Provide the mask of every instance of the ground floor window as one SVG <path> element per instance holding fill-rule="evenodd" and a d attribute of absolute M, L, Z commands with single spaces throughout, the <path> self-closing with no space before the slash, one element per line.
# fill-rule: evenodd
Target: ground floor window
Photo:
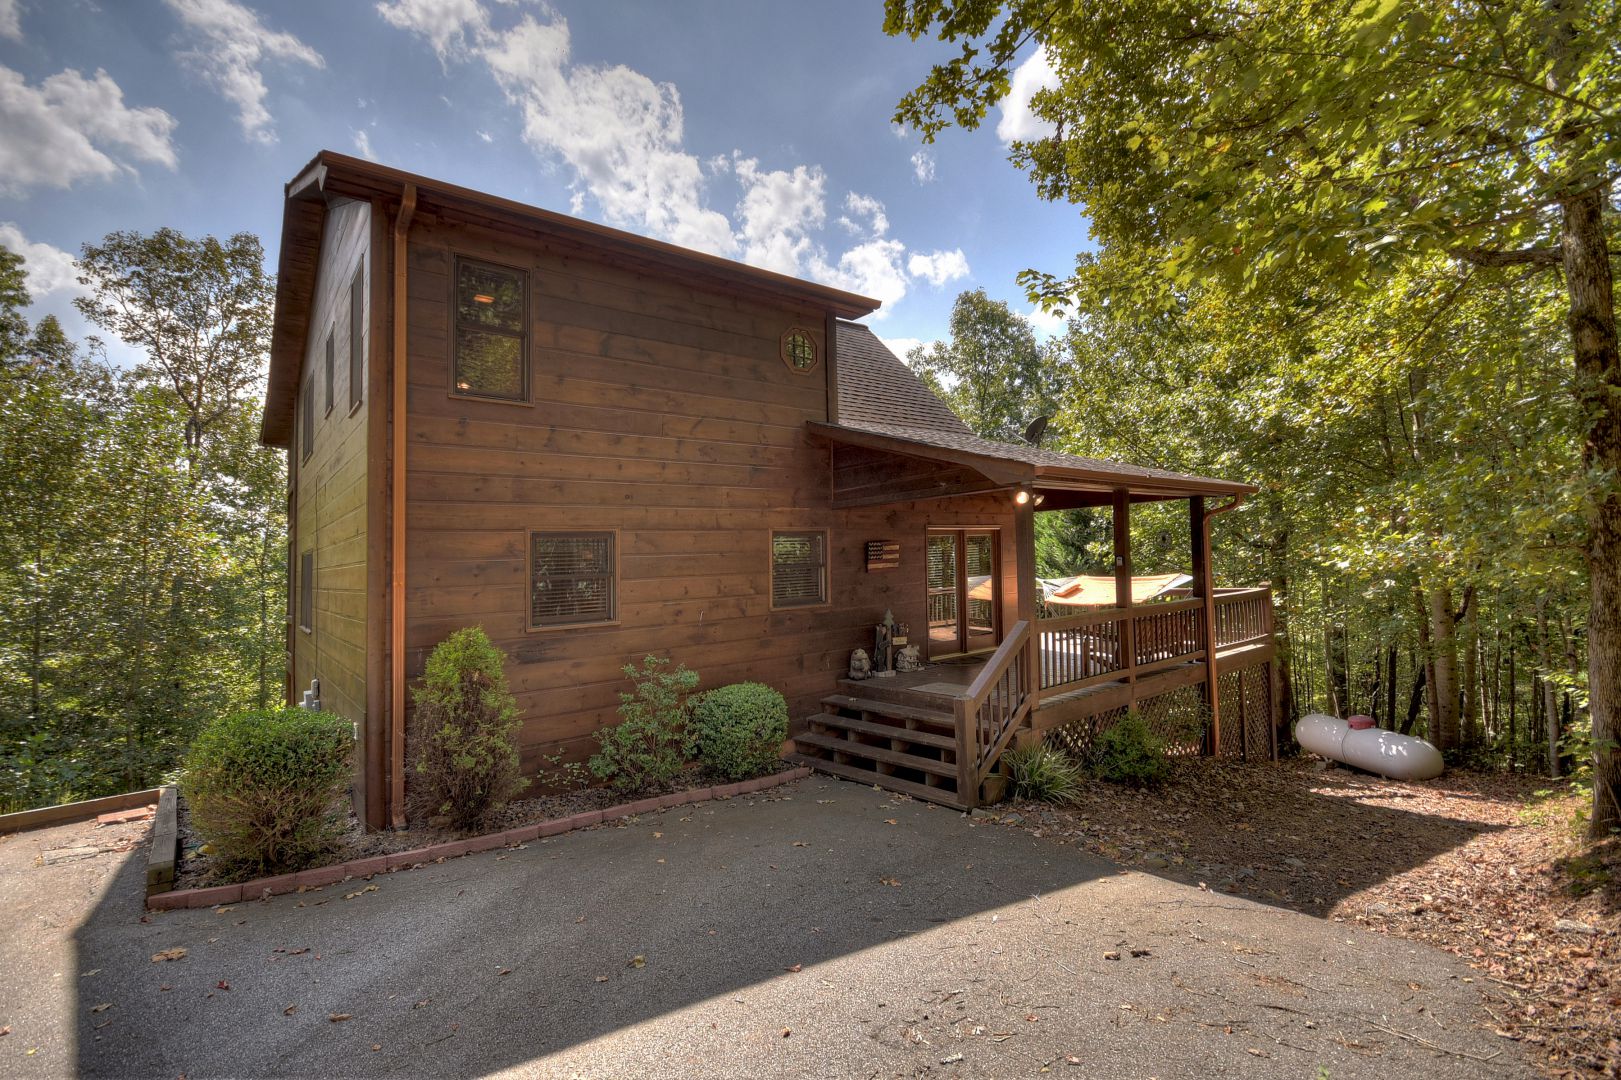
<path fill-rule="evenodd" d="M 828 599 L 827 553 L 827 532 L 823 530 L 782 531 L 771 533 L 771 602 L 773 608 L 811 606 L 826 603 Z"/>
<path fill-rule="evenodd" d="M 556 626 L 609 623 L 617 620 L 616 573 L 616 535 L 612 532 L 567 532 L 533 531 L 530 535 L 530 594 L 529 627 L 533 629 Z"/>

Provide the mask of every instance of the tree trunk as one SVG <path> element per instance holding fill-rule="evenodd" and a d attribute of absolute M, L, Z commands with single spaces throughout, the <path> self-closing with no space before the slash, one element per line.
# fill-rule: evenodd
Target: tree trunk
<path fill-rule="evenodd" d="M 1589 574 L 1588 686 L 1592 723 L 1594 803 L 1589 826 L 1590 836 L 1600 839 L 1621 822 L 1621 757 L 1617 745 L 1621 721 L 1621 481 L 1621 354 L 1618 350 L 1612 271 L 1603 218 L 1609 195 L 1608 182 L 1573 196 L 1562 204 L 1561 256 L 1570 304 L 1568 319 L 1582 411 L 1591 418 L 1583 447 L 1583 461 L 1589 473 L 1604 473 L 1611 480 L 1588 505 L 1587 561 Z"/>
<path fill-rule="evenodd" d="M 1508 726 L 1509 768 L 1511 773 L 1517 770 L 1517 696 L 1515 643 L 1513 637 L 1513 627 L 1511 623 L 1511 634 L 1508 655 Z"/>
<path fill-rule="evenodd" d="M 1450 588 L 1438 585 L 1428 591 L 1431 667 L 1430 693 L 1430 740 L 1442 751 L 1456 750 L 1460 745 L 1458 699 L 1456 626 Z"/>
<path fill-rule="evenodd" d="M 1397 722 L 1397 711 L 1398 688 L 1397 683 L 1399 650 L 1393 641 L 1387 652 L 1388 675 L 1386 682 L 1386 710 L 1389 726 L 1394 728 Z"/>
<path fill-rule="evenodd" d="M 1477 611 L 1478 606 L 1472 597 L 1466 601 L 1463 644 L 1464 670 L 1462 685 L 1464 700 L 1462 723 L 1463 745 L 1472 748 L 1478 747 L 1480 743 L 1481 706 L 1480 701 L 1480 676 L 1478 660 L 1479 638 Z"/>
<path fill-rule="evenodd" d="M 1544 595 L 1538 599 L 1537 616 L 1539 639 L 1539 657 L 1542 670 L 1538 681 L 1541 691 L 1539 708 L 1545 725 L 1546 766 L 1549 777 L 1559 778 L 1561 774 L 1559 749 L 1560 723 L 1557 701 L 1557 689 L 1552 680 L 1552 651 L 1549 634 L 1547 614 L 1548 597 Z"/>

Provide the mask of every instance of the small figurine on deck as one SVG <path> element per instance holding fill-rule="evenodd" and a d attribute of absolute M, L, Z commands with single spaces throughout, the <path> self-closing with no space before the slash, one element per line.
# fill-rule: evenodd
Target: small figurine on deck
<path fill-rule="evenodd" d="M 873 658 L 873 670 L 877 677 L 892 677 L 894 673 L 892 658 L 893 641 L 896 629 L 895 621 L 891 610 L 886 610 L 883 621 L 875 627 L 876 643 Z"/>
<path fill-rule="evenodd" d="M 917 645 L 907 645 L 897 651 L 895 658 L 895 669 L 897 673 L 912 672 L 922 670 L 924 665 Z"/>
<path fill-rule="evenodd" d="M 849 671 L 849 678 L 853 680 L 864 680 L 870 677 L 872 673 L 872 664 L 867 653 L 864 649 L 858 648 L 851 655 Z"/>

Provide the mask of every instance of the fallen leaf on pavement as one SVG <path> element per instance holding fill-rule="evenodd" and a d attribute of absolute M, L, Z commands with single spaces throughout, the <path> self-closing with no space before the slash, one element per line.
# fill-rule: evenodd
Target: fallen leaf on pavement
<path fill-rule="evenodd" d="M 496 972 L 497 976 L 503 976 L 507 975 L 511 973 L 511 969 L 502 967 Z"/>
<path fill-rule="evenodd" d="M 594 979 L 598 983 L 605 983 L 609 981 L 609 977 L 606 975 L 599 975 Z"/>
<path fill-rule="evenodd" d="M 294 1015 L 299 1007 L 296 1003 L 290 1004 L 283 1009 L 283 1015 L 288 1016 Z"/>
<path fill-rule="evenodd" d="M 112 1007 L 112 1003 L 107 1002 L 98 1004 L 92 1007 L 91 1012 L 94 1013 L 100 1013 Z"/>
<path fill-rule="evenodd" d="M 636 968 L 641 968 L 645 966 L 646 961 L 644 955 L 635 955 L 629 962 L 629 966 Z"/>
<path fill-rule="evenodd" d="M 187 955 L 187 949 L 183 947 L 175 947 L 158 952 L 152 955 L 151 960 L 153 963 L 172 961 L 182 959 Z"/>
<path fill-rule="evenodd" d="M 802 964 L 795 964 L 784 969 L 787 971 L 793 973 L 797 973 L 802 971 Z"/>
<path fill-rule="evenodd" d="M 420 1009 L 425 1007 L 430 1004 L 432 999 L 423 999 L 414 1003 L 413 1009 Z"/>
<path fill-rule="evenodd" d="M 881 883 L 893 887 L 900 887 L 901 883 L 897 878 L 888 877 L 880 879 Z"/>
<path fill-rule="evenodd" d="M 329 1021 L 335 1023 L 347 1021 L 353 1019 L 352 1014 L 342 1013 L 333 1013 L 329 1015 Z"/>

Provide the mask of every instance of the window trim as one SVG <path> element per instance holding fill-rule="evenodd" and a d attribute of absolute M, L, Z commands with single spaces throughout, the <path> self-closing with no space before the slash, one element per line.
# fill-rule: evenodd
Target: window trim
<path fill-rule="evenodd" d="M 323 416 L 329 416 L 334 408 L 335 400 L 335 325 L 329 325 L 325 343 L 323 378 L 325 394 L 325 407 L 323 411 Z"/>
<path fill-rule="evenodd" d="M 349 294 L 349 322 L 350 326 L 348 368 L 349 386 L 349 412 L 352 416 L 363 402 L 366 365 L 363 344 L 366 335 L 365 318 L 365 260 L 363 254 L 351 280 Z"/>
<path fill-rule="evenodd" d="M 313 628 L 315 601 L 315 550 L 312 548 L 301 552 L 299 568 L 299 600 L 298 623 L 299 629 L 306 634 L 313 634 Z"/>
<path fill-rule="evenodd" d="M 587 528 L 562 529 L 530 528 L 525 531 L 525 607 L 524 620 L 526 633 L 540 633 L 561 630 L 606 627 L 618 627 L 621 623 L 621 536 L 618 528 L 595 529 Z M 535 541 L 537 536 L 570 537 L 608 537 L 611 545 L 611 570 L 609 574 L 611 618 L 539 623 L 533 622 Z"/>
<path fill-rule="evenodd" d="M 447 391 L 452 398 L 506 405 L 529 406 L 533 404 L 533 350 L 531 316 L 532 306 L 530 294 L 530 269 L 459 253 L 454 253 L 449 283 Z M 519 275 L 522 281 L 523 304 L 522 329 L 517 333 L 481 326 L 474 329 L 500 336 L 516 337 L 520 344 L 523 390 L 522 396 L 517 398 L 485 394 L 458 388 L 456 381 L 458 353 L 458 332 L 461 328 L 458 300 L 460 269 L 464 264 L 478 266 Z"/>
<path fill-rule="evenodd" d="M 768 531 L 767 543 L 768 601 L 770 611 L 795 611 L 831 607 L 833 590 L 832 558 L 830 528 L 774 527 Z M 778 603 L 775 585 L 776 576 L 775 539 L 780 535 L 813 535 L 820 535 L 822 542 L 821 585 L 820 598 L 814 602 Z"/>
<path fill-rule="evenodd" d="M 783 332 L 779 341 L 779 356 L 787 369 L 796 375 L 807 376 L 814 374 L 822 364 L 821 349 L 817 344 L 816 336 L 806 327 L 796 325 L 790 327 Z M 790 338 L 796 335 L 804 335 L 811 345 L 812 353 L 812 362 L 808 367 L 799 368 L 792 362 L 788 345 Z"/>

